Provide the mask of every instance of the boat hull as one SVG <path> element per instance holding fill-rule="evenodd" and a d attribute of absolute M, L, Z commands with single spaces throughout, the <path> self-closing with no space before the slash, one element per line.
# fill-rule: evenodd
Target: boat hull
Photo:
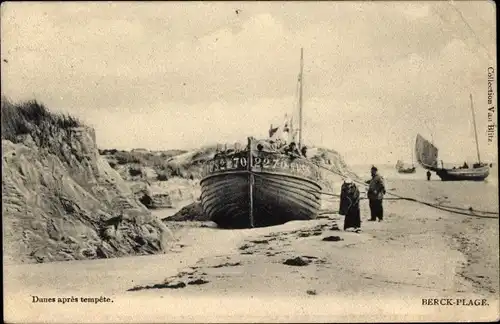
<path fill-rule="evenodd" d="M 481 168 L 461 169 L 440 169 L 436 170 L 436 174 L 440 177 L 442 181 L 484 181 L 489 175 L 489 167 L 479 167 Z"/>
<path fill-rule="evenodd" d="M 230 156 L 226 155 L 217 156 L 206 164 L 204 170 L 204 176 L 200 183 L 201 187 L 201 203 L 204 214 L 221 227 L 232 228 L 262 227 L 281 224 L 294 220 L 308 220 L 316 218 L 321 206 L 321 189 L 322 174 L 316 164 L 304 157 L 295 157 L 278 152 L 259 151 L 253 147 L 258 147 L 259 142 L 252 142 L 250 146 L 251 151 L 242 151 Z"/>
<path fill-rule="evenodd" d="M 416 168 L 412 167 L 414 168 L 404 169 L 397 169 L 398 173 L 407 174 L 412 174 L 416 172 Z"/>
<path fill-rule="evenodd" d="M 484 181 L 489 176 L 490 170 L 489 166 L 479 163 L 472 168 L 455 168 L 453 169 L 439 168 L 437 160 L 438 150 L 435 146 L 419 134 L 418 134 L 416 139 L 415 150 L 417 153 L 417 160 L 420 165 L 427 170 L 434 171 L 440 177 L 442 181 Z"/>
<path fill-rule="evenodd" d="M 223 228 L 242 228 L 271 226 L 285 223 L 294 220 L 310 220 L 317 217 L 321 204 L 321 186 L 312 181 L 291 175 L 269 172 L 256 172 L 234 171 L 214 175 L 204 178 L 201 183 L 202 194 L 201 199 L 202 208 L 209 218 Z M 253 216 L 253 224 L 250 220 Z M 252 215 L 249 213 L 252 208 Z"/>

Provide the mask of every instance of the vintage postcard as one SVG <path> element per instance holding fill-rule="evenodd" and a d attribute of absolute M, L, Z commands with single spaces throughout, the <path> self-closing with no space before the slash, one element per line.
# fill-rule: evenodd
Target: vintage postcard
<path fill-rule="evenodd" d="M 1 5 L 1 99 L 4 322 L 13 323 L 304 322 L 494 321 L 499 319 L 499 219 L 497 121 L 496 6 L 492 1 L 399 1 L 134 2 L 7 2 Z"/>

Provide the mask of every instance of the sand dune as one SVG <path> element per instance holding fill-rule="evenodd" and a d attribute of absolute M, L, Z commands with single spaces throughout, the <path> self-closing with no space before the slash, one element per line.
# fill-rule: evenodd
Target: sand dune
<path fill-rule="evenodd" d="M 94 130 L 69 117 L 51 113 L 43 105 L 33 102 L 16 105 L 2 101 L 2 198 L 5 262 L 14 263 L 77 260 L 157 253 L 162 253 L 168 240 L 168 229 L 153 216 L 133 195 L 129 187 L 120 176 L 98 153 Z"/>

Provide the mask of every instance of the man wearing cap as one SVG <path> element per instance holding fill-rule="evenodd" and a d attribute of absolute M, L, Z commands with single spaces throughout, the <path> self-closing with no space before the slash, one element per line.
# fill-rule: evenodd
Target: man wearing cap
<path fill-rule="evenodd" d="M 383 201 L 383 197 L 386 192 L 383 178 L 378 173 L 378 169 L 373 165 L 371 169 L 371 174 L 372 178 L 369 182 L 369 185 L 367 194 L 368 196 L 371 215 L 370 221 L 383 220 L 383 207 L 382 203 Z"/>

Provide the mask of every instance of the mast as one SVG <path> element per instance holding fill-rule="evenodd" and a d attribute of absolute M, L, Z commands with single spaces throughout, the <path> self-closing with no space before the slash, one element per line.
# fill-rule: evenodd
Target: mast
<path fill-rule="evenodd" d="M 299 83 L 300 81 L 299 96 L 299 139 L 298 148 L 300 149 L 302 145 L 302 131 L 303 127 L 302 114 L 302 109 L 303 81 L 303 48 L 301 48 L 300 68 Z"/>
<path fill-rule="evenodd" d="M 248 139 L 248 157 L 247 168 L 249 176 L 249 183 L 248 181 L 249 187 L 249 217 L 250 227 L 252 228 L 254 227 L 253 202 L 253 193 L 254 177 L 252 171 L 252 164 L 253 160 L 252 149 L 252 140 L 249 136 Z"/>
<path fill-rule="evenodd" d="M 478 158 L 478 162 L 479 164 L 481 163 L 480 156 L 479 147 L 478 142 L 476 125 L 475 118 L 475 114 L 473 104 L 472 94 L 470 94 L 471 107 L 473 123 L 474 127 L 475 138 L 477 153 Z"/>
<path fill-rule="evenodd" d="M 412 167 L 414 167 L 414 162 L 413 149 L 411 149 L 411 155 Z"/>

